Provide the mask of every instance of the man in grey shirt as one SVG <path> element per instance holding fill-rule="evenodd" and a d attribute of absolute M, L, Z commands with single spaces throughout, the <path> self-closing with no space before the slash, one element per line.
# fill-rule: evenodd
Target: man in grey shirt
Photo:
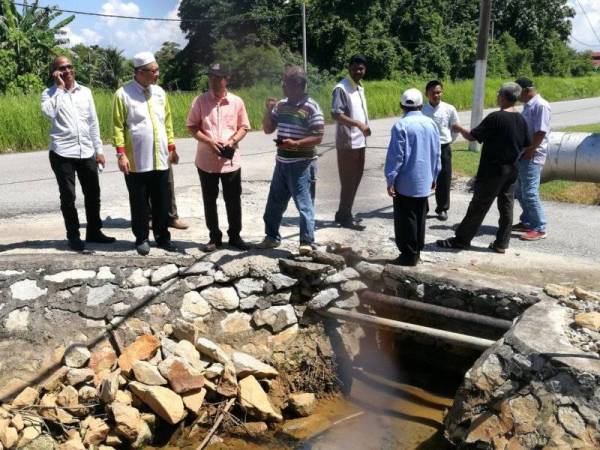
<path fill-rule="evenodd" d="M 49 159 L 58 183 L 61 209 L 65 224 L 69 248 L 76 251 L 84 251 L 85 245 L 80 237 L 78 213 L 75 204 L 76 193 L 75 186 L 76 173 L 83 191 L 87 225 L 86 230 L 86 242 L 105 243 L 114 243 L 115 238 L 104 235 L 101 230 L 102 224 L 100 217 L 100 191 L 98 175 L 98 167 L 103 167 L 105 163 L 97 116 L 91 90 L 75 82 L 75 72 L 70 60 L 63 56 L 57 56 L 53 63 L 53 76 L 55 84 L 43 92 L 41 102 L 42 113 L 51 121 Z"/>
<path fill-rule="evenodd" d="M 527 122 L 532 144 L 525 148 L 518 164 L 518 181 L 515 191 L 515 196 L 521 205 L 522 211 L 519 222 L 512 227 L 512 231 L 524 233 L 519 237 L 523 240 L 533 241 L 546 238 L 546 220 L 539 192 L 541 174 L 546 159 L 548 147 L 548 135 L 550 131 L 551 110 L 547 101 L 538 94 L 533 82 L 529 79 L 523 77 L 516 80 L 516 83 L 523 89 L 519 98 L 524 104 L 522 114 Z"/>

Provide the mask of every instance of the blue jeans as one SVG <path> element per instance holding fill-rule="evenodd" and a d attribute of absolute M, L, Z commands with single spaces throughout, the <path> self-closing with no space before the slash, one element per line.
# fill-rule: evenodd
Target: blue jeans
<path fill-rule="evenodd" d="M 265 211 L 263 218 L 265 223 L 265 232 L 268 237 L 279 242 L 281 238 L 279 230 L 283 214 L 287 207 L 291 196 L 299 212 L 300 226 L 300 244 L 312 244 L 314 240 L 315 219 L 313 198 L 314 186 L 316 175 L 316 160 L 303 160 L 298 162 L 286 163 L 276 161 Z"/>
<path fill-rule="evenodd" d="M 537 231 L 545 232 L 546 227 L 546 220 L 539 194 L 540 176 L 544 165 L 536 164 L 528 160 L 520 160 L 518 164 L 518 181 L 515 190 L 515 196 L 519 202 L 523 211 L 520 217 L 520 222 L 530 229 Z"/>

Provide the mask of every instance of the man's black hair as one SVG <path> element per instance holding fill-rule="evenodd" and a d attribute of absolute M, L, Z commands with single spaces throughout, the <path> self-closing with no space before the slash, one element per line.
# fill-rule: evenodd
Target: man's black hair
<path fill-rule="evenodd" d="M 364 55 L 358 54 L 354 54 L 349 60 L 349 65 L 356 64 L 362 64 L 366 66 L 367 64 L 367 59 Z"/>
<path fill-rule="evenodd" d="M 425 92 L 429 92 L 429 90 L 434 88 L 439 85 L 442 89 L 443 87 L 443 85 L 441 81 L 437 80 L 430 80 L 426 85 Z"/>
<path fill-rule="evenodd" d="M 532 80 L 528 78 L 524 77 L 519 78 L 514 81 L 523 89 L 529 89 L 534 88 L 534 84 Z"/>

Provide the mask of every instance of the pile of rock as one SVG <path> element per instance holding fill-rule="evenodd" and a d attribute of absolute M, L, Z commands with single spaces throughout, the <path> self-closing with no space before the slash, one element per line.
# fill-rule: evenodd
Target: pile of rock
<path fill-rule="evenodd" d="M 106 450 L 117 447 L 140 448 L 152 440 L 154 428 L 159 420 L 175 426 L 189 416 L 197 423 L 209 423 L 216 409 L 213 405 L 228 399 L 235 399 L 235 409 L 243 419 L 250 418 L 256 422 L 247 427 L 253 430 L 266 430 L 269 423 L 283 421 L 283 412 L 294 417 L 311 414 L 316 400 L 313 393 L 296 393 L 284 397 L 282 393 L 269 397 L 268 391 L 276 392 L 278 372 L 275 368 L 249 355 L 218 344 L 204 337 L 199 337 L 193 342 L 173 339 L 172 327 L 166 326 L 164 332 L 157 335 L 145 334 L 140 336 L 118 354 L 108 341 L 104 341 L 90 352 L 86 346 L 74 346 L 68 349 L 64 358 L 64 365 L 54 372 L 39 388 L 27 387 L 9 403 L 0 406 L 0 449 L 23 448 L 73 450 L 91 448 Z M 53 424 L 59 424 L 67 432 L 56 441 L 45 431 Z"/>

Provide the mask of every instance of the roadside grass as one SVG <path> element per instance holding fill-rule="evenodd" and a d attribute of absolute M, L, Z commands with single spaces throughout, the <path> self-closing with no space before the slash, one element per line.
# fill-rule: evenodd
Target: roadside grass
<path fill-rule="evenodd" d="M 50 125 L 40 112 L 40 95 L 14 96 L 0 95 L 0 153 L 32 151 L 46 148 Z M 397 116 L 400 114 L 399 98 L 402 91 L 410 87 L 424 88 L 427 80 L 423 78 L 409 77 L 398 80 L 365 81 L 370 118 Z M 572 78 L 536 77 L 536 83 L 549 101 L 563 100 L 587 97 L 600 96 L 600 75 Z M 253 130 L 260 129 L 265 98 L 271 96 L 281 98 L 281 86 L 276 83 L 259 85 L 233 91 L 244 99 Z M 176 137 L 188 137 L 185 125 L 188 110 L 197 92 L 171 92 L 169 94 Z M 445 81 L 445 100 L 453 104 L 460 110 L 470 109 L 473 84 L 472 80 Z M 111 142 L 111 114 L 112 92 L 104 90 L 94 90 L 94 96 L 100 123 L 102 140 L 106 143 Z M 330 114 L 330 94 L 334 83 L 309 86 L 309 93 L 320 105 L 327 121 L 331 121 Z M 487 79 L 485 102 L 487 107 L 494 106 L 497 89 L 506 79 Z"/>

